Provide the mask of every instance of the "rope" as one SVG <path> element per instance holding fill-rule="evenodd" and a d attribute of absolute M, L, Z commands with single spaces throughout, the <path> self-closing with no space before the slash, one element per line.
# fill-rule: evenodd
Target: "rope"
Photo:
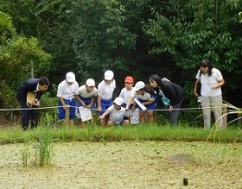
<path fill-rule="evenodd" d="M 14 111 L 29 110 L 37 109 L 40 110 L 51 109 L 55 109 L 60 107 L 64 107 L 62 106 L 51 106 L 47 107 L 40 107 L 30 108 L 32 107 L 28 108 L 14 108 L 4 109 L 0 109 L 0 112 Z M 200 108 L 200 107 L 198 108 L 183 108 L 173 109 L 174 112 L 174 110 L 183 111 L 197 110 L 208 109 L 212 109 L 213 107 Z M 168 107 L 163 109 L 156 109 L 152 111 L 162 112 L 169 111 Z M 98 111 L 97 109 L 93 108 L 91 108 L 91 111 Z M 73 108 L 77 108 L 77 106 L 69 106 L 71 109 L 71 107 Z M 219 107 L 229 107 L 225 105 L 221 106 L 216 106 Z"/>

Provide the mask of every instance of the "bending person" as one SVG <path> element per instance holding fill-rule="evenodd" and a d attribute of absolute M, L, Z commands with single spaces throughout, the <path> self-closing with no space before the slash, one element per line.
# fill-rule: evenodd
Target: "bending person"
<path fill-rule="evenodd" d="M 179 109 L 183 100 L 185 94 L 183 88 L 180 86 L 176 84 L 171 82 L 167 79 L 166 78 L 162 78 L 156 74 L 154 74 L 149 77 L 149 82 L 151 86 L 155 89 L 158 95 L 162 97 L 162 101 L 165 106 L 169 106 L 169 120 L 171 125 L 177 125 L 177 120 L 179 112 Z"/>

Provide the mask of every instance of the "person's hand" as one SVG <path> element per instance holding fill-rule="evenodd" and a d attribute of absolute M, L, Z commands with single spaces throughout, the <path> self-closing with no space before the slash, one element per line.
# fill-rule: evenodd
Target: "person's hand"
<path fill-rule="evenodd" d="M 209 87 L 213 90 L 218 88 L 216 84 L 215 86 L 211 86 Z"/>
<path fill-rule="evenodd" d="M 173 111 L 174 110 L 172 106 L 170 104 L 169 109 L 169 111 Z"/>
<path fill-rule="evenodd" d="M 199 96 L 195 91 L 194 93 L 195 97 L 198 97 Z"/>

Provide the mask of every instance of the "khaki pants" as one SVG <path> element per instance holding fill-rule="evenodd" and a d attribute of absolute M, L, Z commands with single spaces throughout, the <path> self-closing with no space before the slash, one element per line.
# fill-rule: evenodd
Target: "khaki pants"
<path fill-rule="evenodd" d="M 211 111 L 212 111 L 214 115 L 215 121 L 217 121 L 218 125 L 218 129 L 223 129 L 223 118 L 221 118 L 222 114 L 222 107 L 223 103 L 222 99 L 222 95 L 218 95 L 220 96 L 210 97 L 206 97 L 202 96 L 201 98 L 201 102 L 203 114 L 204 124 L 204 129 L 210 129 L 211 127 Z"/>

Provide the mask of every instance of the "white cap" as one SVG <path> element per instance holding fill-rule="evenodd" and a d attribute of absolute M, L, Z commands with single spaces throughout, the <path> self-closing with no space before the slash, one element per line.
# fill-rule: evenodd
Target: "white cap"
<path fill-rule="evenodd" d="M 141 89 L 145 88 L 145 83 L 143 81 L 139 81 L 135 84 L 134 89 L 135 91 L 139 91 Z"/>
<path fill-rule="evenodd" d="M 114 74 L 113 71 L 109 70 L 107 70 L 104 74 L 104 79 L 107 80 L 112 80 L 114 78 Z"/>
<path fill-rule="evenodd" d="M 67 82 L 75 82 L 76 81 L 75 78 L 75 74 L 73 72 L 69 72 L 66 74 L 66 78 Z"/>
<path fill-rule="evenodd" d="M 122 105 L 124 101 L 123 99 L 124 98 L 119 97 L 115 98 L 116 99 L 112 102 L 120 106 Z"/>
<path fill-rule="evenodd" d="M 91 78 L 90 78 L 86 80 L 86 84 L 88 87 L 93 86 L 95 87 L 95 81 Z"/>

